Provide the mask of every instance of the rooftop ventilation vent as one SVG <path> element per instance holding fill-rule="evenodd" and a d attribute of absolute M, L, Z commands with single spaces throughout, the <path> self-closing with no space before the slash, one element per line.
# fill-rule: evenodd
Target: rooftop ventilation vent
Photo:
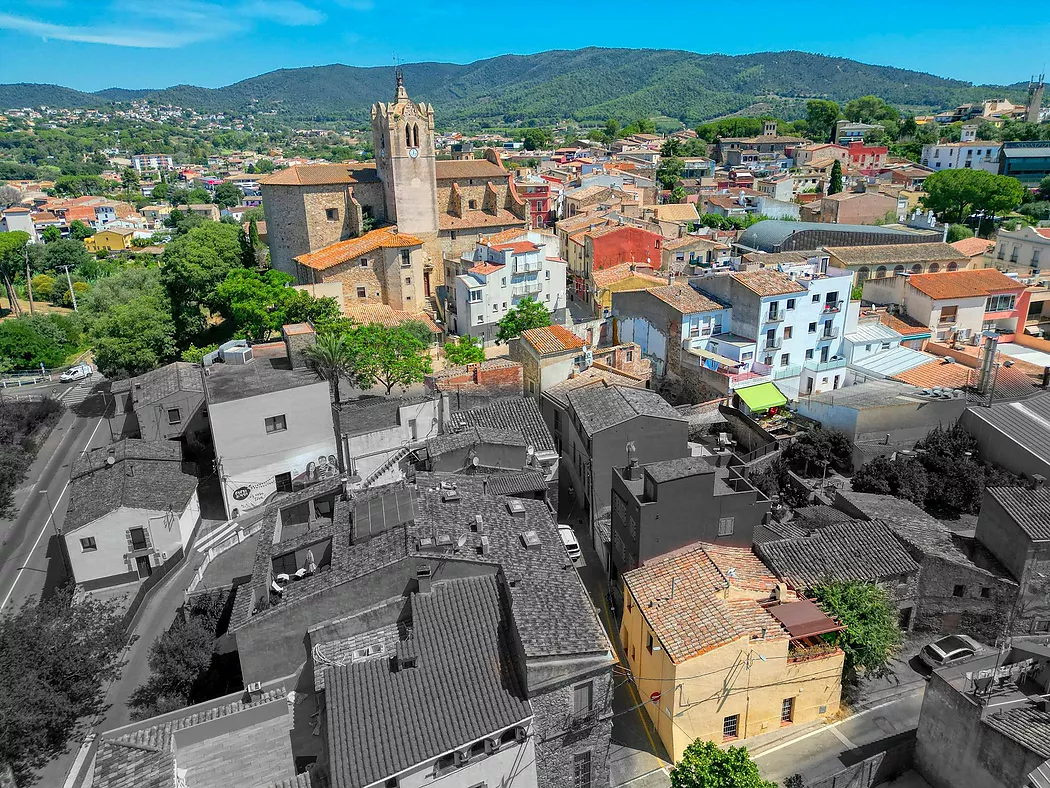
<path fill-rule="evenodd" d="M 541 544 L 537 531 L 530 529 L 521 534 L 521 539 L 526 549 L 535 550 L 540 550 Z"/>
<path fill-rule="evenodd" d="M 520 499 L 512 498 L 507 501 L 507 509 L 512 516 L 519 517 L 525 517 L 525 508 L 524 504 Z"/>

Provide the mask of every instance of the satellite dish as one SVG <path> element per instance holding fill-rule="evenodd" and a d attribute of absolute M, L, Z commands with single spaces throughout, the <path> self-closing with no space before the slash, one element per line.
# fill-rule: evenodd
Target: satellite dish
<path fill-rule="evenodd" d="M 475 456 L 471 457 L 471 462 L 472 466 L 477 467 L 480 465 L 480 461 L 479 457 Z"/>
<path fill-rule="evenodd" d="M 115 457 L 109 455 L 106 459 L 106 464 L 110 466 L 114 465 L 115 463 Z"/>

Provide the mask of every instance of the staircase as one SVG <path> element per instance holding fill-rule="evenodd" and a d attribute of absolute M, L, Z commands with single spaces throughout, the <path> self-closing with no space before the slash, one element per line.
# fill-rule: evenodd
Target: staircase
<path fill-rule="evenodd" d="M 412 450 L 407 446 L 402 446 L 399 450 L 389 457 L 376 469 L 363 480 L 360 490 L 367 489 L 390 469 L 410 454 Z"/>

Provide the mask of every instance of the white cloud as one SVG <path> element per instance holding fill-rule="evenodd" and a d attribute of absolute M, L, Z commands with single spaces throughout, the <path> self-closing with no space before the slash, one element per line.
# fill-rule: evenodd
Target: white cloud
<path fill-rule="evenodd" d="M 109 7 L 96 17 L 102 21 L 108 18 L 134 20 L 132 24 L 67 25 L 10 13 L 0 13 L 0 29 L 6 29 L 45 39 L 149 49 L 170 49 L 210 40 L 222 39 L 232 34 L 247 31 L 257 23 L 270 23 L 285 26 L 311 26 L 323 23 L 327 19 L 324 13 L 297 0 L 243 0 L 223 5 L 205 0 L 166 0 L 161 3 L 144 3 L 139 0 L 110 0 Z M 39 12 L 40 4 L 33 7 Z"/>

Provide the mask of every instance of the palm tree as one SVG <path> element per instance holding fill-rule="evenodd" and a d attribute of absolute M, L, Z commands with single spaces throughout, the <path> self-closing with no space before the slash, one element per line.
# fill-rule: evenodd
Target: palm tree
<path fill-rule="evenodd" d="M 340 402 L 339 384 L 341 376 L 352 377 L 353 353 L 344 335 L 331 332 L 327 332 L 320 335 L 314 344 L 303 351 L 308 363 L 318 376 L 328 381 L 331 387 L 336 405 Z"/>

